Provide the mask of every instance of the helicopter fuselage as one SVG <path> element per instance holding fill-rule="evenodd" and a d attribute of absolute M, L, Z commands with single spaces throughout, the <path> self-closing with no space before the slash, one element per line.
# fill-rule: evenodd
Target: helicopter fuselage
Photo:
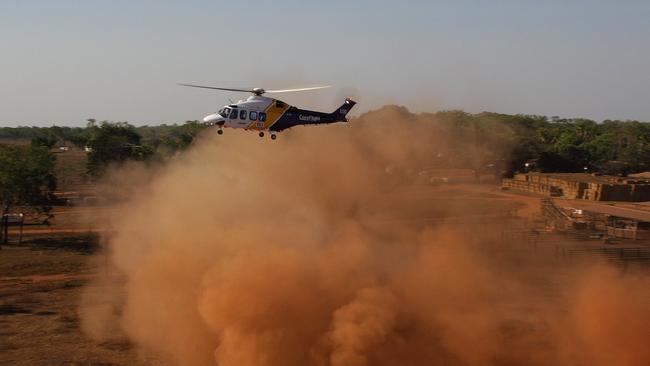
<path fill-rule="evenodd" d="M 332 113 L 325 113 L 297 108 L 279 100 L 259 95 L 253 95 L 242 101 L 224 107 L 216 113 L 207 116 L 203 119 L 204 123 L 221 127 L 239 128 L 247 130 L 278 132 L 299 125 L 308 125 L 347 122 L 346 116 L 350 110 L 356 103 L 350 99 L 346 99 L 343 105 Z"/>

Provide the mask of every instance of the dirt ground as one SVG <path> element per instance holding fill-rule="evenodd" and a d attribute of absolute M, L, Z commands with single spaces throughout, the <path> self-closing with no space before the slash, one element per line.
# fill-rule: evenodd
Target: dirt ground
<path fill-rule="evenodd" d="M 101 257 L 95 244 L 85 237 L 61 237 L 48 240 L 36 240 L 21 246 L 5 246 L 0 252 L 0 365 L 127 365 L 140 363 L 131 345 L 126 339 L 102 343 L 97 343 L 84 336 L 81 330 L 79 316 L 77 312 L 81 292 L 84 285 L 94 276 L 102 275 L 94 261 Z"/>
<path fill-rule="evenodd" d="M 31 228 L 24 233 L 26 240 L 23 244 L 4 246 L 0 252 L 0 365 L 134 365 L 159 364 L 157 360 L 145 359 L 125 336 L 119 336 L 111 342 L 97 342 L 84 335 L 78 311 L 82 290 L 92 277 L 105 275 L 102 264 L 106 260 L 95 231 L 110 230 L 106 208 L 57 208 L 53 227 L 46 228 Z M 496 185 L 476 185 L 422 186 L 395 192 L 404 199 L 377 203 L 368 209 L 368 213 L 379 222 L 407 222 L 426 225 L 455 218 L 464 221 L 468 216 L 504 218 L 518 216 L 527 218 L 525 225 L 503 234 L 505 239 L 519 235 L 516 241 L 527 243 L 526 251 L 545 244 L 548 253 L 563 257 L 567 251 L 558 252 L 556 237 L 541 238 L 531 228 L 541 226 L 532 219 L 538 217 L 539 197 L 517 195 L 500 191 Z M 415 209 L 405 209 L 410 205 L 405 203 L 403 208 L 398 202 L 418 202 Z M 598 245 L 591 241 L 588 245 Z"/>

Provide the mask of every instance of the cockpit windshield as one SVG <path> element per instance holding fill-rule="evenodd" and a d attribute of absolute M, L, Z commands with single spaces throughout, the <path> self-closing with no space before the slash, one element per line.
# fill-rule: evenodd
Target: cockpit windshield
<path fill-rule="evenodd" d="M 226 118 L 228 118 L 228 116 L 230 112 L 230 108 L 226 107 L 217 112 L 219 113 L 218 114 Z"/>

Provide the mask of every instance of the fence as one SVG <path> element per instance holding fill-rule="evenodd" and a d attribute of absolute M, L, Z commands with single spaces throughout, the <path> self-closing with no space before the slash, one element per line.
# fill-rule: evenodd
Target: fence
<path fill-rule="evenodd" d="M 4 214 L 0 219 L 0 241 L 5 244 L 7 244 L 9 239 L 9 226 L 19 226 L 19 232 L 18 243 L 21 243 L 22 241 L 24 222 L 24 214 Z"/>

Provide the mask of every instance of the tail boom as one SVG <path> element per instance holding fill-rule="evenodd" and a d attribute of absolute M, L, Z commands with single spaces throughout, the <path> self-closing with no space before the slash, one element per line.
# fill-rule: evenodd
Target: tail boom
<path fill-rule="evenodd" d="M 350 99 L 346 99 L 343 105 L 331 113 L 325 113 L 298 109 L 294 107 L 289 108 L 278 120 L 278 121 L 269 127 L 269 130 L 278 132 L 299 125 L 308 125 L 325 124 L 341 122 L 346 122 L 348 121 L 346 117 L 356 102 Z"/>
<path fill-rule="evenodd" d="M 344 104 L 331 114 L 333 118 L 334 117 L 339 119 L 337 120 L 340 121 L 346 122 L 348 121 L 346 117 L 347 115 L 354 106 L 357 103 L 351 99 L 347 98 L 346 99 L 344 103 Z"/>

